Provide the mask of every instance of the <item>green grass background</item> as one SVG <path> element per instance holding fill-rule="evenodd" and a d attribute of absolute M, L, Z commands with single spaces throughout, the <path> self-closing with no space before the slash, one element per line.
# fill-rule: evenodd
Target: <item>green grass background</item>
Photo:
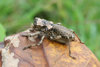
<path fill-rule="evenodd" d="M 23 17 L 25 16 L 32 22 L 33 22 L 35 17 L 38 17 L 46 19 L 54 22 L 55 23 L 61 22 L 62 24 L 68 28 L 73 29 L 80 38 L 86 45 L 97 57 L 100 61 L 100 0 L 0 0 L 0 41 L 3 41 L 5 37 L 9 35 L 14 34 L 20 29 L 26 26 L 30 26 L 30 23 Z"/>

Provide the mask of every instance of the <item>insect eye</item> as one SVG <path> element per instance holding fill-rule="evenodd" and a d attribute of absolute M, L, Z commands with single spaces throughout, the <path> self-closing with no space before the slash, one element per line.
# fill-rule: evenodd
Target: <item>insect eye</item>
<path fill-rule="evenodd" d="M 37 17 L 36 19 L 35 17 L 34 24 L 36 24 L 38 20 Z"/>

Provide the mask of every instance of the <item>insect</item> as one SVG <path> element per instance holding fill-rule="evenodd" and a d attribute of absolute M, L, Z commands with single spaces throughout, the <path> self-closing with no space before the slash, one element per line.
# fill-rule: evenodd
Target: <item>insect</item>
<path fill-rule="evenodd" d="M 51 40 L 56 41 L 60 43 L 64 43 L 64 44 L 68 43 L 69 47 L 69 56 L 74 59 L 77 59 L 71 55 L 71 51 L 70 42 L 75 40 L 75 35 L 73 31 L 61 25 L 61 23 L 57 23 L 55 24 L 51 21 L 49 21 L 42 19 L 36 17 L 33 24 L 31 29 L 30 30 L 30 31 L 34 31 L 34 30 L 37 32 L 30 34 L 23 34 L 22 36 L 24 37 L 29 36 L 27 37 L 32 37 L 36 35 L 41 34 L 42 35 L 41 39 L 38 44 L 31 45 L 24 47 L 24 49 L 22 50 L 24 50 L 33 46 L 40 45 L 43 41 L 44 38 L 47 37 Z"/>

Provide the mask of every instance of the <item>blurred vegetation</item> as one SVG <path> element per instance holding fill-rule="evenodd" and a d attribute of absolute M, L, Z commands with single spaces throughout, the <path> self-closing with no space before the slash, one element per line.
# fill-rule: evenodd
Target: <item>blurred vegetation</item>
<path fill-rule="evenodd" d="M 33 22 L 35 17 L 38 17 L 46 19 L 54 22 L 55 23 L 60 22 L 65 26 L 68 28 L 73 29 L 80 38 L 86 45 L 97 57 L 100 61 L 100 30 L 99 32 L 100 26 L 100 0 L 9 0 L 1 0 L 0 3 L 0 41 L 3 41 L 3 39 L 5 36 L 5 29 L 6 31 L 6 36 L 13 34 L 14 34 L 20 29 L 26 26 L 30 26 L 30 23 L 23 17 L 25 16 L 32 22 Z"/>
<path fill-rule="evenodd" d="M 4 37 L 6 36 L 4 27 L 3 27 L 1 23 L 0 24 L 0 41 L 4 41 Z"/>

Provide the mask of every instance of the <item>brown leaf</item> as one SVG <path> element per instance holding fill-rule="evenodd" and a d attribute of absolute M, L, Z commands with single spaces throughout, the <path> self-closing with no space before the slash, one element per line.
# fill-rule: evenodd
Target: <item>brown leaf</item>
<path fill-rule="evenodd" d="M 2 50 L 4 47 L 4 42 L 0 42 L 0 67 L 2 67 L 2 63 L 1 58 L 2 60 L 1 52 L 2 54 Z"/>
<path fill-rule="evenodd" d="M 68 45 L 64 44 L 56 43 L 58 42 L 51 41 L 46 38 L 44 40 L 42 44 L 38 46 L 35 46 L 31 48 L 29 48 L 25 50 L 23 50 L 23 48 L 29 45 L 35 44 L 39 42 L 41 37 L 40 36 L 30 37 L 32 38 L 23 37 L 20 35 L 30 33 L 27 31 L 25 32 L 19 33 L 12 36 L 9 36 L 5 38 L 5 42 L 4 40 L 6 46 L 2 50 L 2 67 L 100 67 L 100 63 L 93 53 L 84 45 L 86 44 L 80 43 L 79 37 L 78 39 L 77 35 L 75 41 L 71 42 L 71 51 L 73 56 L 77 58 L 76 60 L 71 58 L 70 56 L 69 58 L 69 50 Z M 33 33 L 32 31 L 31 33 Z"/>

